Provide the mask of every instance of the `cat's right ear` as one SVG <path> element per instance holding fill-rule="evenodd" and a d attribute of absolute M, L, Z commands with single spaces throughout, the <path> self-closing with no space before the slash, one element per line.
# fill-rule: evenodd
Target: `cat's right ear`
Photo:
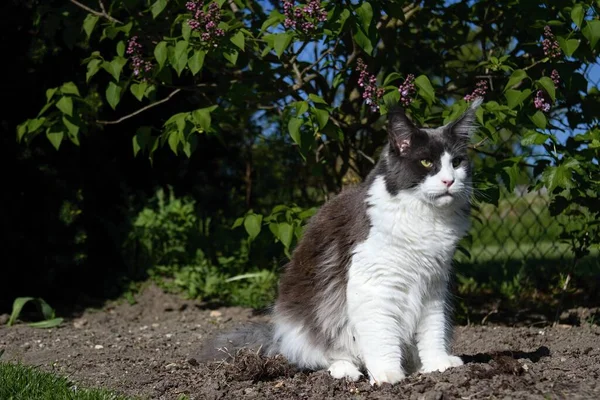
<path fill-rule="evenodd" d="M 395 107 L 388 112 L 388 125 L 387 129 L 388 133 L 389 143 L 392 149 L 399 155 L 404 155 L 408 153 L 419 131 L 415 125 L 410 121 L 401 107 Z"/>

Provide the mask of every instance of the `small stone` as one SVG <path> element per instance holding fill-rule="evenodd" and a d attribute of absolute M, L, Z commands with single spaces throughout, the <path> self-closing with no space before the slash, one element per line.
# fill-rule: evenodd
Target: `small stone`
<path fill-rule="evenodd" d="M 561 357 L 560 360 L 561 362 L 565 362 L 566 360 L 566 358 L 565 357 Z"/>
<path fill-rule="evenodd" d="M 94 346 L 94 349 L 99 350 L 105 348 L 103 347 L 105 346 L 101 345 L 98 344 Z"/>
<path fill-rule="evenodd" d="M 197 366 L 199 365 L 198 361 L 194 358 L 189 358 L 185 361 L 189 362 L 187 363 L 193 366 Z"/>
<path fill-rule="evenodd" d="M 0 325 L 3 325 L 7 323 L 9 319 L 10 318 L 8 314 L 0 314 Z"/>
<path fill-rule="evenodd" d="M 175 363 L 170 363 L 165 366 L 165 369 L 170 370 L 174 370 L 179 368 L 179 366 Z"/>
<path fill-rule="evenodd" d="M 212 311 L 211 311 L 209 315 L 211 316 L 209 317 L 212 317 L 217 318 L 222 316 L 222 313 L 220 311 L 214 310 Z"/>
<path fill-rule="evenodd" d="M 165 333 L 165 337 L 168 339 L 171 339 L 173 335 L 172 333 L 168 333 L 166 335 Z"/>
<path fill-rule="evenodd" d="M 74 328 L 79 329 L 83 328 L 87 323 L 88 322 L 86 319 L 80 318 L 75 320 L 74 319 L 73 324 Z"/>
<path fill-rule="evenodd" d="M 150 326 L 152 326 L 152 328 L 158 328 L 159 327 L 159 323 L 154 323 Z"/>

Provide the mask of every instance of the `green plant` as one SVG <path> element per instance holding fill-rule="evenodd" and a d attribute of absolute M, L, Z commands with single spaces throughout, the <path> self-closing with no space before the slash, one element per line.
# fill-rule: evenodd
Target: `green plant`
<path fill-rule="evenodd" d="M 12 325 L 16 322 L 20 315 L 24 306 L 28 303 L 31 302 L 35 304 L 43 318 L 43 321 L 28 323 L 29 326 L 37 328 L 51 328 L 60 325 L 64 318 L 56 318 L 54 309 L 46 302 L 42 298 L 26 297 L 19 297 L 14 300 L 12 312 L 7 323 L 8 327 Z"/>
<path fill-rule="evenodd" d="M 132 397 L 123 396 L 108 390 L 100 389 L 89 389 L 80 387 L 64 377 L 42 371 L 34 367 L 17 364 L 0 362 L 0 398 L 8 400 L 28 400 L 32 399 L 41 400 L 67 399 L 78 400 L 133 400 Z"/>

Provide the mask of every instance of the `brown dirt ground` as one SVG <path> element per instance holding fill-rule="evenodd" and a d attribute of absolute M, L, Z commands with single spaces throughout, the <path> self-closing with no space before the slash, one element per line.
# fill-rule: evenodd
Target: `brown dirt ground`
<path fill-rule="evenodd" d="M 137 304 L 113 303 L 100 310 L 89 310 L 53 329 L 46 330 L 34 329 L 22 324 L 11 327 L 0 326 L 0 349 L 4 349 L 3 361 L 19 361 L 69 376 L 71 380 L 86 386 L 112 388 L 122 393 L 149 399 L 176 399 L 183 393 L 191 399 L 477 399 L 485 398 L 540 399 L 550 398 L 600 399 L 600 326 L 594 325 L 547 327 L 465 326 L 456 328 L 454 351 L 466 361 L 465 366 L 444 372 L 423 375 L 415 374 L 396 386 L 371 387 L 365 379 L 356 383 L 334 380 L 325 372 L 297 372 L 280 359 L 263 359 L 253 354 L 240 354 L 233 363 L 225 364 L 198 365 L 192 357 L 206 337 L 217 330 L 231 328 L 240 323 L 265 318 L 243 308 L 226 308 L 208 309 L 196 302 L 183 300 L 151 286 L 136 297 Z"/>

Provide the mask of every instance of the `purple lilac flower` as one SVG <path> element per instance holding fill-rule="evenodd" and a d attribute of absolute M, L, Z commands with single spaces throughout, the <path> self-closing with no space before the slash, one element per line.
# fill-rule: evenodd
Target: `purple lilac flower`
<path fill-rule="evenodd" d="M 534 99 L 534 104 L 535 108 L 544 112 L 548 112 L 550 110 L 551 106 L 551 105 L 546 96 L 543 90 L 538 90 Z"/>
<path fill-rule="evenodd" d="M 199 31 L 202 40 L 206 42 L 212 42 L 215 47 L 217 46 L 216 39 L 225 35 L 224 30 L 217 27 L 221 19 L 221 17 L 219 5 L 215 2 L 210 3 L 206 11 L 203 9 L 204 5 L 204 1 L 190 1 L 185 4 L 187 9 L 192 12 L 193 16 L 192 18 L 188 20 L 188 24 L 192 30 Z"/>
<path fill-rule="evenodd" d="M 488 89 L 487 81 L 485 80 L 480 80 L 476 85 L 476 89 L 471 93 L 464 96 L 464 100 L 468 102 L 470 102 L 476 99 L 481 97 L 482 98 L 484 97 Z"/>
<path fill-rule="evenodd" d="M 285 17 L 284 26 L 287 28 L 299 28 L 303 33 L 308 34 L 315 30 L 318 22 L 324 22 L 327 18 L 327 13 L 321 5 L 320 0 L 311 0 L 304 6 L 295 7 L 292 1 L 286 1 L 283 2 L 283 9 Z"/>
<path fill-rule="evenodd" d="M 129 39 L 126 51 L 126 54 L 130 55 L 130 58 L 133 69 L 133 74 L 137 77 L 142 75 L 145 73 L 150 72 L 153 66 L 151 62 L 143 60 L 142 55 L 142 45 L 138 41 L 138 36 L 134 36 Z M 142 79 L 146 79 L 145 77 Z"/>
<path fill-rule="evenodd" d="M 560 80 L 561 78 L 557 70 L 555 69 L 553 69 L 551 73 L 551 78 L 556 88 L 557 87 L 560 85 Z"/>
<path fill-rule="evenodd" d="M 544 31 L 544 39 L 542 42 L 544 54 L 551 59 L 560 57 L 561 53 L 560 46 L 551 30 L 550 26 L 545 26 Z"/>
<path fill-rule="evenodd" d="M 398 88 L 400 95 L 400 101 L 403 106 L 406 107 L 413 101 L 412 95 L 417 91 L 414 84 L 415 76 L 412 74 L 408 74 L 404 81 Z"/>
<path fill-rule="evenodd" d="M 361 59 L 357 59 L 357 66 L 356 70 L 360 72 L 358 80 L 358 85 L 364 89 L 362 96 L 366 104 L 370 106 L 371 111 L 375 112 L 380 109 L 379 102 L 384 93 L 384 88 L 377 88 L 376 79 L 374 75 L 368 73 L 366 64 Z"/>

